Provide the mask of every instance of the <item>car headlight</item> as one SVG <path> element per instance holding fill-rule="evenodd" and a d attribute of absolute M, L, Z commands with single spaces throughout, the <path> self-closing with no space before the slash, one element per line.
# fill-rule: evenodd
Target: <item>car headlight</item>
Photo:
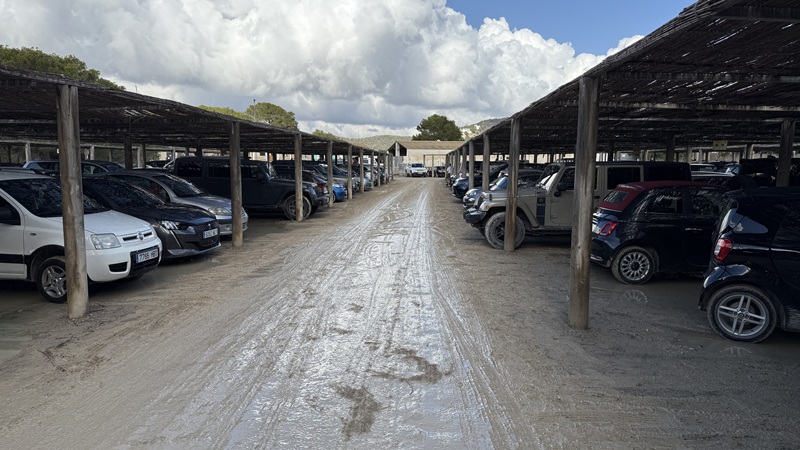
<path fill-rule="evenodd" d="M 212 214 L 219 216 L 230 216 L 231 214 L 231 210 L 223 207 L 213 207 L 208 209 L 208 211 Z"/>
<path fill-rule="evenodd" d="M 106 249 L 117 248 L 121 246 L 119 241 L 114 234 L 92 234 L 90 238 L 96 250 Z"/>
<path fill-rule="evenodd" d="M 168 230 L 178 230 L 180 227 L 180 223 L 175 221 L 164 220 L 159 222 L 161 226 Z"/>

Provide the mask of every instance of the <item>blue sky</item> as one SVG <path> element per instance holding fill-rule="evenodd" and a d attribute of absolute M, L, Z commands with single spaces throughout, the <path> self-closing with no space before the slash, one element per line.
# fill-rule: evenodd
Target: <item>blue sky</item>
<path fill-rule="evenodd" d="M 561 43 L 571 43 L 578 53 L 604 54 L 608 49 L 615 47 L 620 39 L 636 35 L 646 35 L 675 17 L 685 8 L 693 4 L 690 0 L 447 0 L 447 6 L 465 15 L 469 25 L 479 29 L 485 17 L 496 19 L 504 17 L 512 29 L 526 28 L 539 34 L 546 39 L 554 39 Z"/>

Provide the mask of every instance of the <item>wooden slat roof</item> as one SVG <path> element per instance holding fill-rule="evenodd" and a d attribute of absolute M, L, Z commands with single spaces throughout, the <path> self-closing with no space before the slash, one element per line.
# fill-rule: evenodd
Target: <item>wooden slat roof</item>
<path fill-rule="evenodd" d="M 688 146 L 710 146 L 713 140 L 727 140 L 730 145 L 779 143 L 782 120 L 800 118 L 800 0 L 701 0 L 684 10 L 674 19 L 630 47 L 610 57 L 583 75 L 600 78 L 600 96 L 598 150 L 603 151 L 613 144 L 614 150 L 661 148 L 674 136 L 677 148 Z M 521 120 L 522 151 L 526 153 L 572 152 L 576 143 L 579 83 L 576 78 L 512 116 Z M 483 149 L 483 136 L 488 133 L 492 152 L 508 152 L 511 117 L 473 139 L 477 151 Z"/>
<path fill-rule="evenodd" d="M 240 122 L 241 149 L 245 150 L 284 153 L 294 153 L 294 135 L 301 134 L 304 154 L 324 154 L 331 140 L 300 132 L 273 127 L 211 112 L 177 102 L 124 91 L 109 89 L 52 75 L 0 66 L 0 138 L 43 141 L 57 141 L 56 106 L 56 85 L 65 84 L 78 86 L 80 131 L 81 141 L 101 144 L 122 143 L 128 134 L 134 143 L 194 148 L 198 145 L 205 149 L 228 149 L 231 121 Z M 350 143 L 333 139 L 334 154 L 346 154 Z M 381 153 L 386 151 L 363 148 Z M 354 146 L 354 153 L 362 147 Z"/>

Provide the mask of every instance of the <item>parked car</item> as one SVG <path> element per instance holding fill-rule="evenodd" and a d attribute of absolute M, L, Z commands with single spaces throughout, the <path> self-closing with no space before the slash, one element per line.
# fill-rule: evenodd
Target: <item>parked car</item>
<path fill-rule="evenodd" d="M 518 190 L 515 247 L 521 245 L 526 235 L 536 236 L 560 234 L 568 234 L 572 231 L 575 170 L 574 161 L 562 161 L 547 165 L 535 186 Z M 667 180 L 688 181 L 692 179 L 688 163 L 641 161 L 616 161 L 614 162 L 597 162 L 593 198 L 602 199 L 619 184 L 628 182 Z M 505 223 L 506 191 L 482 193 L 477 207 L 470 208 L 462 214 L 466 222 L 480 230 L 492 247 L 502 249 L 504 245 Z"/>
<path fill-rule="evenodd" d="M 411 163 L 406 166 L 405 173 L 406 177 L 427 177 L 427 171 L 423 163 Z"/>
<path fill-rule="evenodd" d="M 259 160 L 241 160 L 242 201 L 243 206 L 251 216 L 254 212 L 263 213 L 271 213 L 282 212 L 287 219 L 294 220 L 296 208 L 295 195 L 295 185 L 293 181 L 278 177 L 270 162 Z M 230 160 L 226 157 L 180 157 L 175 160 L 174 174 L 187 180 L 213 194 L 229 198 L 231 190 L 230 169 Z M 303 218 L 307 218 L 319 207 L 327 204 L 328 199 L 319 197 L 313 183 L 302 182 Z"/>
<path fill-rule="evenodd" d="M 445 175 L 446 170 L 445 166 L 433 166 L 432 176 L 435 177 L 444 177 Z"/>
<path fill-rule="evenodd" d="M 800 187 L 771 187 L 731 192 L 716 234 L 716 242 L 703 285 L 698 308 L 707 312 L 709 322 L 714 331 L 728 339 L 747 342 L 759 342 L 765 339 L 777 328 L 796 332 L 800 331 L 800 225 Z"/>
<path fill-rule="evenodd" d="M 230 199 L 208 193 L 199 187 L 184 179 L 160 170 L 128 170 L 116 172 L 110 172 L 106 175 L 128 182 L 146 190 L 168 204 L 182 204 L 195 206 L 204 209 L 215 216 L 219 225 L 220 235 L 232 235 L 232 208 Z M 243 207 L 241 211 L 243 230 L 247 229 L 249 218 Z"/>
<path fill-rule="evenodd" d="M 66 274 L 62 210 L 62 192 L 57 180 L 52 177 L 18 171 L 1 171 L 0 176 L 0 263 L 0 279 L 33 281 L 43 298 L 50 302 L 61 303 L 66 302 Z M 155 268 L 158 264 L 162 255 L 162 244 L 151 226 L 146 222 L 116 211 L 111 211 L 95 201 L 85 196 L 83 200 L 86 259 L 86 269 L 90 282 L 107 282 L 127 278 L 136 278 Z"/>
<path fill-rule="evenodd" d="M 139 218 L 148 222 L 156 232 L 163 245 L 163 259 L 174 259 L 198 255 L 220 247 L 219 227 L 215 217 L 206 211 L 195 206 L 165 203 L 157 197 L 134 185 L 110 176 L 97 175 L 84 177 L 83 182 L 84 193 L 105 207 Z"/>
<path fill-rule="evenodd" d="M 538 181 L 542 172 L 541 170 L 527 170 L 519 172 L 518 176 L 518 186 L 522 188 L 527 188 Z M 476 206 L 477 201 L 483 191 L 481 187 L 477 187 L 467 191 L 462 200 L 463 206 L 466 208 Z M 491 182 L 489 191 L 501 191 L 507 189 L 507 175 L 504 171 L 500 177 Z"/>
<path fill-rule="evenodd" d="M 775 186 L 777 181 L 778 163 L 778 158 L 764 158 L 760 159 L 744 159 L 740 160 L 737 174 L 751 177 L 757 186 Z M 790 162 L 789 171 L 789 186 L 800 186 L 800 158 L 792 158 Z"/>
<path fill-rule="evenodd" d="M 125 168 L 119 164 L 110 161 L 94 160 L 81 160 L 81 172 L 84 175 L 125 170 Z M 50 172 L 58 172 L 60 169 L 60 160 L 32 160 L 27 162 L 22 166 L 25 168 L 39 169 L 40 170 Z"/>
<path fill-rule="evenodd" d="M 644 284 L 656 273 L 677 273 L 701 276 L 705 273 L 712 244 L 712 234 L 721 211 L 727 202 L 726 188 L 697 182 L 658 181 L 622 184 L 616 187 L 598 204 L 592 220 L 591 261 L 605 267 L 610 267 L 615 278 L 624 284 Z"/>
<path fill-rule="evenodd" d="M 323 178 L 320 174 L 315 171 L 302 169 L 303 181 L 316 184 L 317 190 L 317 194 L 321 196 L 327 196 L 331 201 L 335 201 L 335 197 L 331 195 L 327 185 L 327 179 Z M 290 169 L 276 168 L 276 172 L 279 177 L 294 181 L 295 177 L 294 169 Z"/>

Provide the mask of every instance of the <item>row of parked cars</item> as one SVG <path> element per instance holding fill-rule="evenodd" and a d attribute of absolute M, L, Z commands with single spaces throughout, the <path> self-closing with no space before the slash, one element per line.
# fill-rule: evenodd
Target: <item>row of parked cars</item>
<path fill-rule="evenodd" d="M 205 158 L 186 157 L 174 160 L 171 172 L 165 169 L 127 170 L 115 163 L 104 161 L 82 161 L 83 205 L 88 278 L 92 283 L 139 277 L 158 266 L 161 261 L 180 259 L 205 253 L 220 247 L 220 236 L 232 234 L 232 208 L 230 198 L 230 163 L 228 158 L 209 157 Z M 43 298 L 54 303 L 66 302 L 66 277 L 62 215 L 62 197 L 58 161 L 29 161 L 24 168 L 0 168 L 0 279 L 33 281 Z M 294 170 L 288 170 L 288 164 L 272 165 L 265 161 L 243 160 L 242 167 L 243 228 L 247 230 L 248 212 L 280 213 L 291 219 L 296 217 Z M 303 215 L 308 216 L 332 201 L 343 201 L 346 193 L 339 180 L 329 187 L 318 171 L 328 169 L 320 163 L 303 167 Z"/>
<path fill-rule="evenodd" d="M 752 182 L 728 173 L 724 182 L 697 177 L 686 163 L 616 162 L 597 164 L 595 198 L 600 199 L 593 214 L 591 260 L 598 265 L 609 268 L 616 279 L 627 284 L 644 284 L 657 273 L 688 274 L 705 277 L 699 307 L 704 310 L 713 329 L 726 338 L 741 341 L 758 342 L 768 337 L 775 327 L 800 332 L 800 283 L 796 280 L 800 270 L 800 187 L 754 188 Z M 526 235 L 566 234 L 571 232 L 575 166 L 568 160 L 548 165 L 536 181 L 520 178 L 515 244 L 519 246 Z M 496 181 L 491 189 L 470 203 L 465 199 L 464 219 L 483 234 L 492 247 L 503 248 L 506 193 L 501 181 Z"/>

